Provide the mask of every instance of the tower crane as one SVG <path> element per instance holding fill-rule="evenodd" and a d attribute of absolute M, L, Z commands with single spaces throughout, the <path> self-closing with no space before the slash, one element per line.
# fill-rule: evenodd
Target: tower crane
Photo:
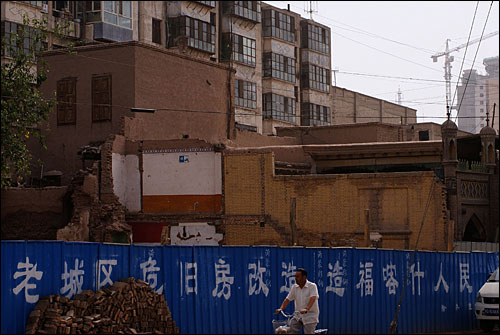
<path fill-rule="evenodd" d="M 499 34 L 499 30 L 486 35 L 481 38 L 478 38 L 453 48 L 449 50 L 449 42 L 452 40 L 448 39 L 446 41 L 446 49 L 444 52 L 440 52 L 432 56 L 433 62 L 437 62 L 439 57 L 445 56 L 444 68 L 445 72 L 444 76 L 446 84 L 446 106 L 449 106 L 450 102 L 451 94 L 451 68 L 452 68 L 451 64 L 455 58 L 452 56 L 450 56 L 450 53 L 457 51 L 469 45 L 474 44 L 480 41 Z"/>

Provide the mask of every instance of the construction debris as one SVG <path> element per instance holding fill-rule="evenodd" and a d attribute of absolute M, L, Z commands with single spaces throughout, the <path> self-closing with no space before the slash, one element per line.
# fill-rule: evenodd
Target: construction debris
<path fill-rule="evenodd" d="M 96 292 L 86 290 L 74 296 L 71 300 L 66 297 L 58 295 L 51 295 L 41 298 L 27 319 L 26 328 L 26 334 L 155 334 L 179 334 L 179 330 L 172 319 L 170 311 L 163 295 L 160 295 L 153 291 L 147 282 L 130 278 L 126 278 Z"/>

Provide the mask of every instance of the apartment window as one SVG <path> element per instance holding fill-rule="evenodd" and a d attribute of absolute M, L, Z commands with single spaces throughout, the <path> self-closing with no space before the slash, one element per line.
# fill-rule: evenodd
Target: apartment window
<path fill-rule="evenodd" d="M 42 7 L 43 4 L 47 4 L 49 2 L 47 1 L 18 1 L 20 2 L 35 6 L 40 7 Z"/>
<path fill-rule="evenodd" d="M 53 15 L 53 16 L 58 17 L 62 17 L 67 12 L 69 13 L 70 17 L 75 17 L 76 12 L 76 8 L 77 2 L 75 1 L 52 1 Z"/>
<path fill-rule="evenodd" d="M 240 80 L 234 80 L 235 90 L 235 105 L 241 107 L 253 109 L 257 108 L 257 101 L 256 84 L 251 82 Z"/>
<path fill-rule="evenodd" d="M 85 6 L 86 18 L 86 22 L 88 23 L 93 22 L 97 22 L 102 21 L 102 10 L 101 1 L 77 1 L 77 18 L 82 19 L 82 15 L 84 4 Z M 107 4 L 108 8 L 113 8 L 112 4 Z"/>
<path fill-rule="evenodd" d="M 108 23 L 120 26 L 131 29 L 132 27 L 132 19 L 131 1 L 103 1 L 103 20 Z"/>
<path fill-rule="evenodd" d="M 484 109 L 482 107 L 480 110 L 481 113 L 484 113 Z"/>
<path fill-rule="evenodd" d="M 295 17 L 276 11 L 272 9 L 268 9 L 262 11 L 263 19 L 263 36 L 268 37 L 273 37 L 281 39 L 285 41 L 291 42 L 295 42 Z"/>
<path fill-rule="evenodd" d="M 484 105 L 484 101 L 480 101 L 480 105 Z"/>
<path fill-rule="evenodd" d="M 482 86 L 478 87 L 482 90 L 485 88 Z"/>
<path fill-rule="evenodd" d="M 222 1 L 223 9 L 223 14 L 231 14 L 237 16 L 256 22 L 261 22 L 261 1 Z"/>
<path fill-rule="evenodd" d="M 481 92 L 479 96 L 481 97 L 484 97 L 484 94 L 482 93 Z"/>
<path fill-rule="evenodd" d="M 421 130 L 423 131 L 419 131 L 419 141 L 428 141 L 429 139 L 429 130 Z"/>
<path fill-rule="evenodd" d="M 160 20 L 153 18 L 152 21 L 152 42 L 154 43 L 161 44 L 161 20 Z"/>
<path fill-rule="evenodd" d="M 216 1 L 194 1 L 194 2 L 202 4 L 206 6 L 214 8 L 216 4 Z"/>
<path fill-rule="evenodd" d="M 287 81 L 294 83 L 296 82 L 296 63 L 295 59 L 284 56 L 279 54 L 273 53 L 263 53 L 263 67 L 264 77 L 270 77 Z"/>
<path fill-rule="evenodd" d="M 302 67 L 302 74 L 301 81 L 304 87 L 305 88 L 309 88 L 318 90 L 326 92 L 329 92 L 330 80 L 330 70 L 325 68 L 320 67 L 315 65 L 306 63 Z"/>
<path fill-rule="evenodd" d="M 28 55 L 32 53 L 36 53 L 42 50 L 43 46 L 40 40 L 37 45 L 34 45 L 34 41 L 35 37 L 39 32 L 34 28 L 11 22 L 7 21 L 2 21 L 1 24 L 2 48 L 2 56 L 12 57 L 18 54 L 19 50 L 23 51 L 24 55 Z M 20 40 L 16 45 L 16 38 L 15 34 L 22 38 L 22 44 Z"/>
<path fill-rule="evenodd" d="M 272 119 L 284 121 L 294 123 L 296 123 L 296 104 L 294 99 L 290 98 L 280 95 L 272 93 L 263 94 L 263 108 L 264 106 L 263 114 L 265 119 Z"/>
<path fill-rule="evenodd" d="M 331 111 L 329 107 L 319 105 L 310 103 L 302 103 L 301 108 L 301 125 L 306 126 L 311 126 L 315 125 L 324 126 L 331 124 Z"/>
<path fill-rule="evenodd" d="M 232 60 L 238 62 L 254 67 L 256 66 L 256 40 L 248 38 L 240 35 L 228 33 L 224 33 L 222 36 L 222 46 L 221 59 L 227 61 L 231 57 Z"/>
<path fill-rule="evenodd" d="M 92 121 L 96 122 L 99 121 L 110 121 L 112 116 L 112 99 L 111 74 L 107 74 L 103 75 L 94 75 L 92 78 Z"/>
<path fill-rule="evenodd" d="M 303 48 L 311 49 L 319 52 L 329 54 L 329 40 L 330 42 L 329 34 L 329 30 L 325 28 L 311 24 L 305 21 L 301 22 L 302 34 L 301 33 L 302 39 L 301 43 Z"/>
<path fill-rule="evenodd" d="M 211 25 L 210 23 L 206 22 L 186 16 L 183 16 L 175 18 L 169 19 L 169 32 L 168 45 L 169 47 L 178 46 L 179 37 L 185 37 L 188 39 L 187 44 L 189 47 L 207 52 L 213 54 L 215 53 L 215 25 Z"/>
<path fill-rule="evenodd" d="M 57 125 L 76 124 L 76 78 L 72 77 L 68 77 L 57 81 L 57 94 L 56 92 L 57 100 Z"/>

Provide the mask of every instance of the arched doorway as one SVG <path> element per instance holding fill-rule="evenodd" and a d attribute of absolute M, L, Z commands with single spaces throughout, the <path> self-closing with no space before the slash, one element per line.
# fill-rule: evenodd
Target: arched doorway
<path fill-rule="evenodd" d="M 481 222 L 475 214 L 473 214 L 469 220 L 466 226 L 463 236 L 462 241 L 483 242 L 485 242 L 487 239 L 485 230 Z"/>

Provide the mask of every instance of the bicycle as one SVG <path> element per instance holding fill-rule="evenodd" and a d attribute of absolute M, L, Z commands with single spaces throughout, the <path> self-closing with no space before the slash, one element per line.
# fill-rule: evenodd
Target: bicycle
<path fill-rule="evenodd" d="M 287 319 L 285 320 L 272 320 L 273 330 L 274 330 L 274 334 L 290 334 L 291 330 L 290 324 L 291 320 L 295 315 L 299 315 L 301 313 L 298 311 L 296 311 L 292 314 L 287 314 L 283 311 L 281 311 L 281 315 L 282 315 Z M 318 334 L 327 334 L 328 330 L 329 329 L 318 329 L 313 333 Z"/>

